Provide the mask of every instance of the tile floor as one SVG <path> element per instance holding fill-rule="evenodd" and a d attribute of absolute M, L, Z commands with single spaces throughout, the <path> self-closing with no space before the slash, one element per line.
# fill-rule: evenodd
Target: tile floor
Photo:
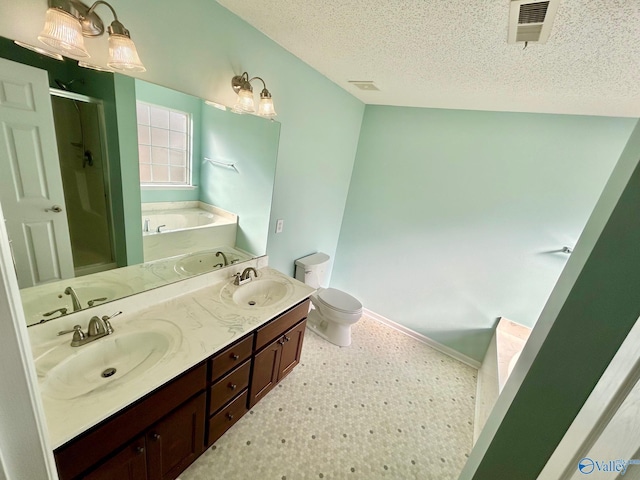
<path fill-rule="evenodd" d="M 477 371 L 377 321 L 364 317 L 353 328 L 353 344 L 347 348 L 335 347 L 307 329 L 301 364 L 179 477 L 182 480 L 231 480 L 366 479 L 457 479 L 472 446 L 473 420 Z"/>

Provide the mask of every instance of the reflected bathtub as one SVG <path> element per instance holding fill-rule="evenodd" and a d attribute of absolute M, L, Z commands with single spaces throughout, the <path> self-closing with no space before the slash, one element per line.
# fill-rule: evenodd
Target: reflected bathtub
<path fill-rule="evenodd" d="M 237 215 L 201 202 L 168 202 L 166 203 L 143 204 L 141 223 L 143 236 L 144 258 L 145 262 L 174 256 L 187 254 L 226 245 L 231 247 L 235 246 L 237 227 Z"/>

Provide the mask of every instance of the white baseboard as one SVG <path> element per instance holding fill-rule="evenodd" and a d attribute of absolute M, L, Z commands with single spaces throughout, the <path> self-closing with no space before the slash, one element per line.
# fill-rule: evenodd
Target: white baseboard
<path fill-rule="evenodd" d="M 368 309 L 364 308 L 363 311 L 364 315 L 370 318 L 388 326 L 433 348 L 438 351 L 474 368 L 479 369 L 481 365 L 480 362 L 438 342 L 424 335 L 414 331 Z"/>

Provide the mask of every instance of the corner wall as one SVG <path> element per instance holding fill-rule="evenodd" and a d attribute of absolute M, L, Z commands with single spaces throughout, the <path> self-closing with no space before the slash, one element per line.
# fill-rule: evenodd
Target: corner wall
<path fill-rule="evenodd" d="M 367 106 L 340 236 L 331 285 L 355 295 L 369 309 L 475 359 L 482 360 L 497 318 L 503 316 L 528 326 L 534 325 L 568 257 L 559 251 L 564 245 L 574 246 L 636 122 L 636 119 Z"/>

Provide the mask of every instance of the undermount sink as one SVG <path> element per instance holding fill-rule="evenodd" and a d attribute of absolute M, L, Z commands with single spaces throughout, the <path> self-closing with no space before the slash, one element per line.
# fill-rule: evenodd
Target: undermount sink
<path fill-rule="evenodd" d="M 124 380 L 131 381 L 151 369 L 171 351 L 177 342 L 174 332 L 156 330 L 145 330 L 116 333 L 99 339 L 85 346 L 71 347 L 67 342 L 50 350 L 36 359 L 36 371 L 42 379 L 40 385 L 43 394 L 56 399 L 63 400 L 72 399 L 95 391 L 108 385 L 112 386 Z"/>
<path fill-rule="evenodd" d="M 226 303 L 241 307 L 252 308 L 269 307 L 287 299 L 293 292 L 293 288 L 291 284 L 285 281 L 272 279 L 263 279 L 257 278 L 246 284 L 240 286 L 228 285 L 221 291 L 221 297 Z"/>

